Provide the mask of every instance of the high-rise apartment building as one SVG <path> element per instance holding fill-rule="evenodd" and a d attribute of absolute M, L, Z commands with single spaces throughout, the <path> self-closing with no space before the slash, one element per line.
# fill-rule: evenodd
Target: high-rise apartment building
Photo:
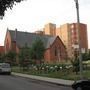
<path fill-rule="evenodd" d="M 77 29 L 77 23 L 75 23 L 67 24 L 69 23 L 62 25 L 58 28 L 56 30 L 56 35 L 58 35 L 61 39 L 65 45 L 66 46 L 68 55 L 70 58 L 74 56 L 74 52 L 75 48 L 78 48 L 78 41 L 80 44 L 81 51 L 86 52 L 88 48 L 88 44 L 87 33 L 87 25 L 85 24 L 80 23 L 78 26 L 79 26 L 79 32 Z"/>
<path fill-rule="evenodd" d="M 67 49 L 67 53 L 69 58 L 73 57 L 74 55 L 75 48 L 79 48 L 78 45 L 79 47 L 78 43 L 79 41 L 80 45 L 81 51 L 86 52 L 88 48 L 88 44 L 87 33 L 87 25 L 85 24 L 79 23 L 79 25 L 76 24 L 78 23 L 69 23 L 71 24 L 67 23 L 62 25 L 58 28 L 56 28 L 56 24 L 48 23 L 50 24 L 46 24 L 44 28 L 44 34 L 56 36 L 59 36 L 65 45 Z M 79 31 L 77 30 L 77 26 L 79 26 Z"/>
<path fill-rule="evenodd" d="M 62 25 L 58 28 L 56 28 L 56 35 L 60 37 L 63 42 L 66 46 L 68 45 L 69 33 L 68 34 L 69 30 L 69 24 L 65 24 L 63 25 Z"/>
<path fill-rule="evenodd" d="M 44 30 L 44 34 L 49 35 L 55 36 L 56 34 L 56 24 L 49 23 L 45 25 Z"/>

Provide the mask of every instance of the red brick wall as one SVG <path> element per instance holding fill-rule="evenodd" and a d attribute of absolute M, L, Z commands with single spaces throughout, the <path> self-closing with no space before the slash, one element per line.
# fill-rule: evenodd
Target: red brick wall
<path fill-rule="evenodd" d="M 17 45 L 16 46 L 16 41 L 12 41 L 12 50 L 16 52 L 17 53 L 19 53 L 19 49 Z"/>
<path fill-rule="evenodd" d="M 80 24 L 79 29 L 80 27 L 80 35 L 79 33 L 80 37 L 81 48 L 85 48 L 87 51 L 88 47 L 88 43 L 87 30 L 87 26 L 84 24 Z"/>
<path fill-rule="evenodd" d="M 51 48 L 49 48 L 45 51 L 44 60 L 45 58 L 46 62 L 51 63 L 55 62 L 59 62 L 66 59 L 66 54 L 67 56 L 65 47 L 59 37 L 57 37 L 53 44 L 49 47 Z M 55 48 L 56 50 L 56 56 L 55 53 Z"/>
<path fill-rule="evenodd" d="M 50 53 L 50 48 L 49 48 L 45 50 L 44 57 L 46 63 L 50 62 L 50 56 L 51 58 Z"/>
<path fill-rule="evenodd" d="M 4 46 L 0 46 L 0 53 L 4 53 Z"/>
<path fill-rule="evenodd" d="M 19 53 L 19 49 L 16 45 L 16 41 L 11 41 L 11 37 L 9 31 L 7 31 L 4 44 L 5 46 L 5 52 L 11 51 L 9 50 L 16 51 L 18 53 Z"/>
<path fill-rule="evenodd" d="M 4 44 L 5 48 L 5 53 L 11 50 L 11 45 L 12 47 L 11 43 L 11 39 L 9 31 L 7 31 Z"/>

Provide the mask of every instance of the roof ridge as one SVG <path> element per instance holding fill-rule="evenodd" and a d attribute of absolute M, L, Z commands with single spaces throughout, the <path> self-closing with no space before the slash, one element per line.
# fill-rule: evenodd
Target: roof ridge
<path fill-rule="evenodd" d="M 56 37 L 58 36 L 48 35 L 43 34 L 45 35 L 43 35 L 37 34 L 33 32 L 19 31 L 17 29 L 17 32 L 22 33 L 32 34 L 35 35 L 41 36 L 45 37 L 43 36 L 52 37 Z M 15 32 L 15 30 L 12 30 L 8 29 L 8 31 L 12 31 Z"/>

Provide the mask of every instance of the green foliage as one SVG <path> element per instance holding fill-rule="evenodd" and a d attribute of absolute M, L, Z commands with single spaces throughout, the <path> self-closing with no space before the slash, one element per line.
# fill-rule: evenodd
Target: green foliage
<path fill-rule="evenodd" d="M 12 9 L 14 4 L 15 5 L 17 4 L 15 3 L 19 3 L 24 0 L 0 0 L 0 16 L 2 16 L 3 17 L 5 13 L 5 9 L 6 11 L 8 7 L 9 8 Z"/>
<path fill-rule="evenodd" d="M 79 71 L 79 58 L 77 57 L 76 56 L 74 60 L 71 60 L 71 64 L 73 65 L 73 72 L 76 72 L 77 75 Z"/>
<path fill-rule="evenodd" d="M 1 64 L 3 61 L 4 63 L 6 59 L 6 55 L 3 53 L 4 54 L 0 53 L 0 60 Z"/>
<path fill-rule="evenodd" d="M 33 44 L 32 45 L 30 52 L 31 59 L 38 60 L 42 61 L 41 60 L 42 58 L 43 60 L 45 48 L 43 43 L 41 39 L 37 38 Z"/>
<path fill-rule="evenodd" d="M 90 60 L 90 52 L 89 50 L 88 56 L 88 60 Z"/>
<path fill-rule="evenodd" d="M 5 54 L 4 58 L 5 56 L 5 62 L 7 62 L 11 64 L 12 66 L 16 61 L 16 53 L 12 51 L 10 51 L 6 54 Z"/>
<path fill-rule="evenodd" d="M 0 63 L 3 62 L 2 55 L 0 52 Z"/>
<path fill-rule="evenodd" d="M 26 45 L 28 44 L 25 44 L 25 48 L 24 46 L 20 51 L 19 56 L 19 62 L 21 66 L 25 67 L 26 66 L 27 67 L 30 62 L 30 48 Z"/>
<path fill-rule="evenodd" d="M 82 58 L 84 62 L 85 61 L 90 60 L 90 50 L 89 53 L 86 53 L 82 54 Z"/>
<path fill-rule="evenodd" d="M 89 60 L 88 59 L 88 53 L 83 53 L 82 56 L 83 61 Z"/>

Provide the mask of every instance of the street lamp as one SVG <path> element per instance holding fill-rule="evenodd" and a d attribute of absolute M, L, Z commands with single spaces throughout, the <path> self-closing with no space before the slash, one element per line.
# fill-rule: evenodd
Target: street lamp
<path fill-rule="evenodd" d="M 79 5 L 78 0 L 74 0 L 75 2 L 77 15 L 77 31 L 78 29 L 77 33 L 78 32 L 77 36 L 78 34 L 78 39 L 79 51 L 79 59 L 80 65 L 79 63 L 80 67 L 80 77 L 82 80 L 83 76 L 83 74 L 82 76 L 83 72 L 82 60 L 81 47 L 80 43 L 81 45 L 80 40 L 79 25 L 80 22 L 79 17 Z"/>

